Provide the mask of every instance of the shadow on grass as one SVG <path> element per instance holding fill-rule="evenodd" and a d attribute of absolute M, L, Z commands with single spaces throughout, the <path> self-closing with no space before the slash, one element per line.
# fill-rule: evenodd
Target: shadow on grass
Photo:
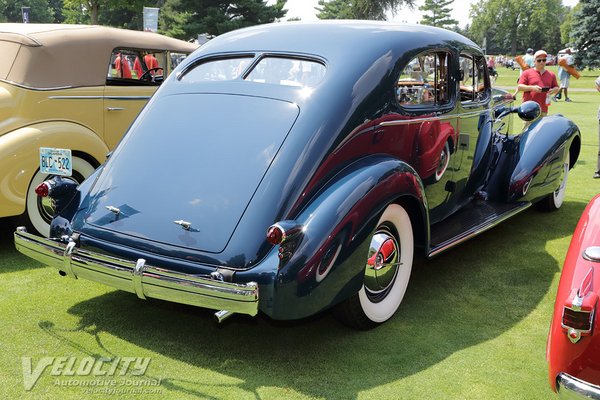
<path fill-rule="evenodd" d="M 43 268 L 42 264 L 19 253 L 15 248 L 13 234 L 17 227 L 11 218 L 0 218 L 0 274 L 5 273 L 37 268 Z"/>
<path fill-rule="evenodd" d="M 74 330 L 94 335 L 102 351 L 112 355 L 119 352 L 104 346 L 98 333 L 104 332 L 186 364 L 238 379 L 237 384 L 224 384 L 199 377 L 191 380 L 189 370 L 179 376 L 148 376 L 148 378 L 162 378 L 161 385 L 169 391 L 210 398 L 214 386 L 232 387 L 260 397 L 258 390 L 264 387 L 279 387 L 316 397 L 354 399 L 361 392 L 417 373 L 438 363 L 456 352 L 494 338 L 507 331 L 535 309 L 550 287 L 553 277 L 559 270 L 558 262 L 545 251 L 548 242 L 570 236 L 584 207 L 585 203 L 567 202 L 558 213 L 544 214 L 531 210 L 414 270 L 407 295 L 397 315 L 388 323 L 368 332 L 353 331 L 341 325 L 327 313 L 300 322 L 282 323 L 271 321 L 264 317 L 235 316 L 222 325 L 214 324 L 212 311 L 158 301 L 140 301 L 133 294 L 113 292 L 74 305 L 68 312 L 80 317 L 79 325 Z M 66 330 L 48 321 L 42 321 L 39 326 L 48 333 L 91 355 L 97 351 L 87 351 L 67 337 Z M 160 368 L 155 365 L 151 373 Z"/>

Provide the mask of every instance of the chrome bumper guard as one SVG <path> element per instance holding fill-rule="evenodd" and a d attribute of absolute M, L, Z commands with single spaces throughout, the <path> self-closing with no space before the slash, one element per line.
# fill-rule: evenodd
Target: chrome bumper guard
<path fill-rule="evenodd" d="M 219 281 L 207 275 L 194 275 L 177 272 L 146 264 L 145 259 L 126 260 L 77 248 L 73 241 L 67 244 L 44 238 L 28 233 L 24 227 L 18 227 L 14 234 L 16 249 L 23 254 L 46 265 L 54 267 L 73 278 L 82 278 L 101 283 L 124 291 L 135 293 L 140 299 L 153 298 L 212 309 L 252 315 L 256 315 L 258 311 L 258 285 L 255 281 L 241 284 Z"/>
<path fill-rule="evenodd" d="M 560 399 L 582 399 L 590 400 L 588 399 L 600 400 L 600 387 L 583 381 L 565 373 L 559 373 L 557 380 L 557 391 Z"/>

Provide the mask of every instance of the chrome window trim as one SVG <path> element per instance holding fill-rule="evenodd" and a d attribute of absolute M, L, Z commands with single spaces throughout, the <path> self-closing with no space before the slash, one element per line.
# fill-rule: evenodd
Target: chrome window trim
<path fill-rule="evenodd" d="M 71 89 L 81 87 L 86 87 L 84 86 L 66 86 L 52 87 L 46 88 L 36 87 L 30 86 L 13 81 L 8 80 L 4 79 L 0 79 L 0 82 L 2 82 L 19 87 L 20 88 L 31 90 L 40 91 L 47 91 L 60 90 Z M 96 86 L 91 86 L 94 87 Z"/>
<path fill-rule="evenodd" d="M 106 96 L 84 95 L 75 95 L 71 96 L 63 95 L 56 96 L 49 96 L 48 99 L 53 100 L 96 100 L 100 99 L 109 100 L 149 100 L 152 96 Z"/>
<path fill-rule="evenodd" d="M 404 120 L 386 121 L 379 124 L 382 127 L 403 125 L 407 125 L 416 123 L 420 123 L 434 121 L 439 121 L 450 120 L 459 118 L 459 119 L 476 117 L 489 112 L 486 108 L 485 110 L 481 110 L 469 112 L 458 114 L 449 114 L 438 116 L 433 116 L 408 120 Z"/>

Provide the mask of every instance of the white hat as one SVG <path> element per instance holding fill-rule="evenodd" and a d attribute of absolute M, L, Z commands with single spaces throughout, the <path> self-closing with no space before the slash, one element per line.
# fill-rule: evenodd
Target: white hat
<path fill-rule="evenodd" d="M 546 57 L 547 57 L 547 53 L 543 50 L 540 50 L 536 51 L 534 55 L 534 59 L 536 59 L 541 56 Z"/>

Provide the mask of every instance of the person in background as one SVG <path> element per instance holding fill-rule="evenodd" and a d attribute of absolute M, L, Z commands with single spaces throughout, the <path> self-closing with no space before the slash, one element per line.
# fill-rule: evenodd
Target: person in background
<path fill-rule="evenodd" d="M 131 69 L 127 60 L 120 52 L 116 57 L 115 62 L 115 67 L 117 71 L 117 76 L 123 78 L 131 79 L 132 77 Z"/>
<path fill-rule="evenodd" d="M 143 61 L 146 67 L 145 71 L 150 71 L 150 75 L 154 76 L 157 68 L 160 68 L 159 64 L 156 58 L 152 54 L 148 52 L 144 52 Z M 144 70 L 138 57 L 137 56 L 134 65 L 134 69 L 136 72 L 138 80 L 143 76 Z"/>
<path fill-rule="evenodd" d="M 529 68 L 533 68 L 535 67 L 534 56 L 534 51 L 531 47 L 526 50 L 526 53 L 523 57 L 523 61 Z M 524 71 L 521 67 L 518 80 L 517 81 L 517 85 L 519 82 L 519 80 L 522 75 Z M 513 95 L 513 97 L 516 101 L 516 97 L 519 91 L 518 87 L 517 89 Z"/>
<path fill-rule="evenodd" d="M 563 68 L 559 64 L 558 69 L 558 78 L 560 82 L 560 88 L 557 94 L 553 98 L 554 101 L 557 101 L 562 98 L 560 97 L 564 89 L 565 102 L 572 102 L 568 96 L 568 89 L 570 81 L 570 74 Z M 567 52 L 565 56 L 567 65 L 573 66 L 574 61 L 571 50 L 568 47 L 565 52 Z"/>
<path fill-rule="evenodd" d="M 558 91 L 558 85 L 556 77 L 554 73 L 545 69 L 547 54 L 544 50 L 539 50 L 534 54 L 535 68 L 530 68 L 524 71 L 519 79 L 517 90 L 524 92 L 523 97 L 523 102 L 531 100 L 536 102 L 540 105 L 542 118 L 548 114 L 548 105 L 551 103 L 550 96 Z M 529 123 L 526 123 L 525 127 L 529 126 Z"/>
<path fill-rule="evenodd" d="M 597 166 L 596 171 L 593 177 L 593 178 L 597 179 L 600 178 L 600 106 L 598 112 L 597 118 L 598 116 L 599 128 L 599 150 L 598 155 Z M 595 81 L 596 88 L 600 93 L 600 75 Z"/>
<path fill-rule="evenodd" d="M 489 56 L 488 57 L 487 65 L 490 76 L 495 75 L 495 66 L 496 64 L 494 58 L 495 57 Z"/>
<path fill-rule="evenodd" d="M 532 48 L 528 48 L 525 55 L 523 57 L 523 61 L 531 68 L 535 67 L 534 58 L 534 52 Z M 522 70 L 521 73 L 522 75 Z"/>

